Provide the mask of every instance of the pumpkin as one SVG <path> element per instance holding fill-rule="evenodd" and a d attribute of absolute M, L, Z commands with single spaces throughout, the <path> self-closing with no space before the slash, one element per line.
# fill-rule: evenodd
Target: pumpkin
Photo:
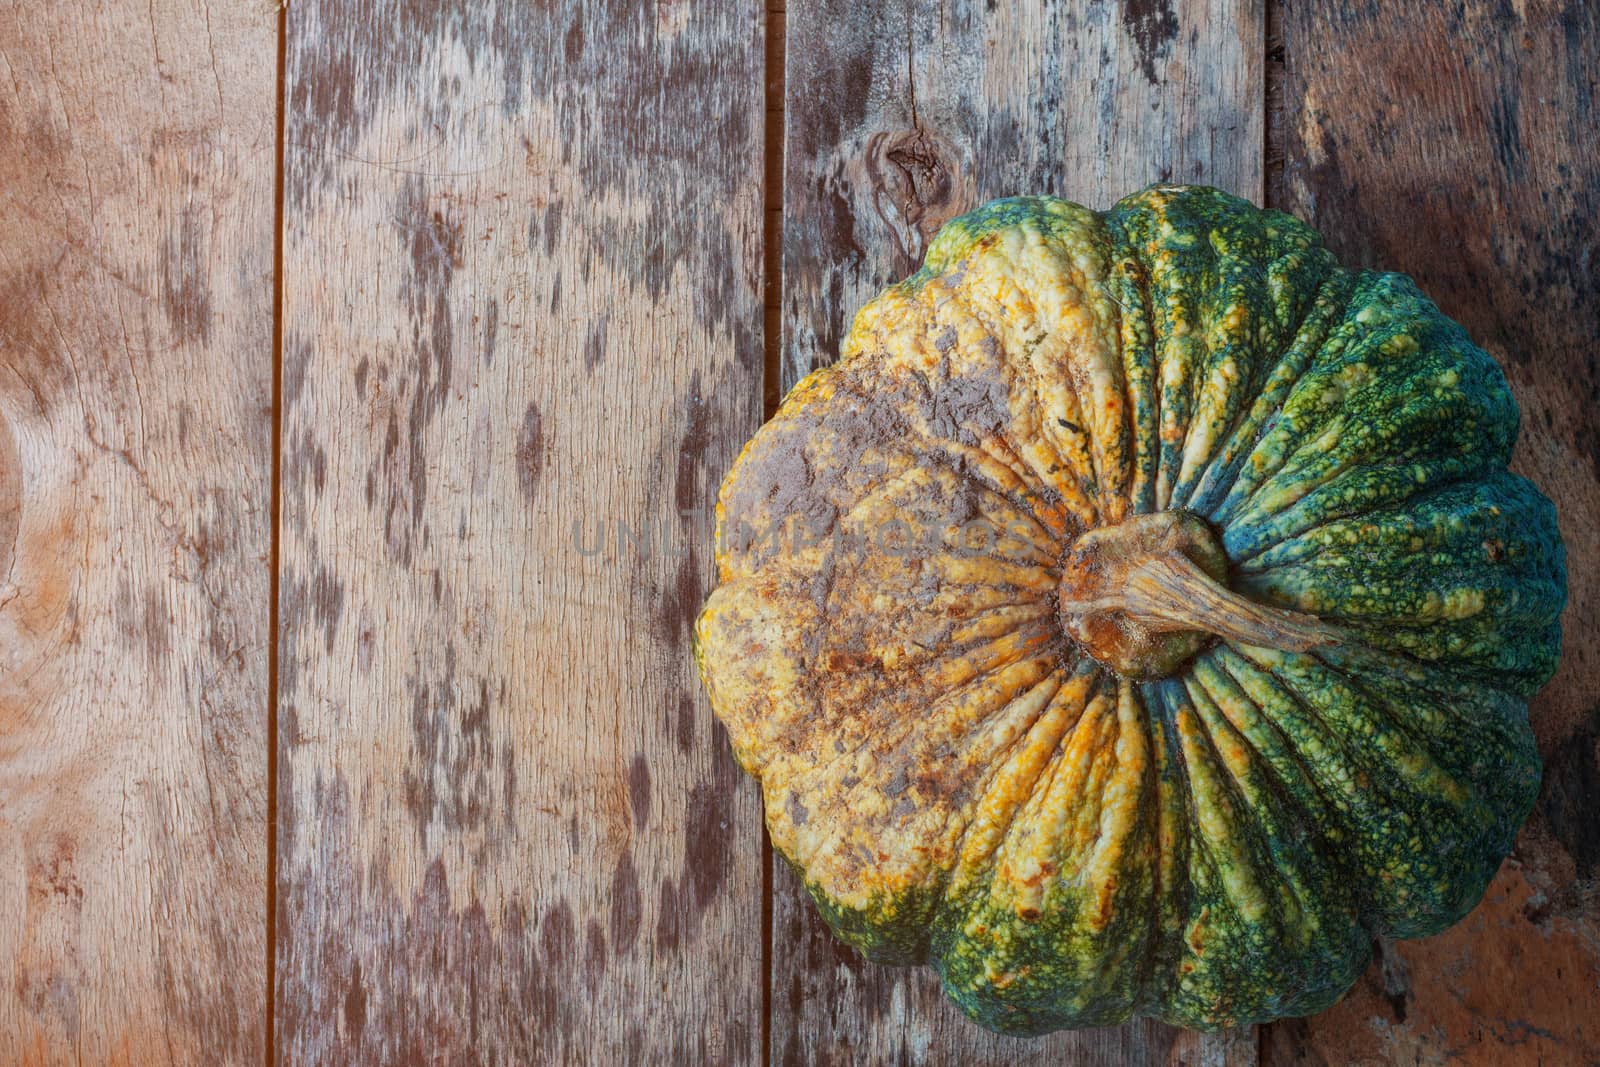
<path fill-rule="evenodd" d="M 930 244 L 923 267 L 861 309 L 836 362 L 804 378 L 736 460 L 717 501 L 719 583 L 698 617 L 694 649 L 702 678 L 742 766 L 761 782 L 769 832 L 838 936 L 876 962 L 934 965 L 949 997 L 982 1026 L 1015 1035 L 1117 1023 L 1137 1014 L 1206 1030 L 1316 1012 L 1335 1002 L 1364 970 L 1374 935 L 1412 939 L 1446 929 L 1478 902 L 1534 801 L 1540 770 L 1525 703 L 1557 665 L 1566 568 L 1552 504 L 1507 467 L 1519 416 L 1501 369 L 1403 275 L 1342 269 L 1307 225 L 1208 188 L 1161 185 L 1098 212 L 1047 196 L 998 200 L 948 223 Z"/>

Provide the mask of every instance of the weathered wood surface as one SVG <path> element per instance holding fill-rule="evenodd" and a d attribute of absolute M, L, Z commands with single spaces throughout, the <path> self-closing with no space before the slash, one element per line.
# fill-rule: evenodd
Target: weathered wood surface
<path fill-rule="evenodd" d="M 251 0 L 114 5 L 67 1 L 0 4 L 0 896 L 0 1063 L 259 1064 L 265 1050 L 266 743 L 271 431 L 275 18 Z"/>
<path fill-rule="evenodd" d="M 278 1055 L 289 1063 L 758 1062 L 763 1039 L 762 844 L 756 790 L 740 776 L 700 692 L 688 648 L 689 625 L 711 583 L 709 504 L 720 477 L 761 417 L 763 16 L 761 4 L 459 4 L 298 0 L 288 9 L 276 1026 Z"/>
<path fill-rule="evenodd" d="M 831 361 L 854 310 L 883 287 L 916 269 L 928 240 L 944 221 L 995 196 L 1051 192 L 1098 208 L 1157 179 L 1202 182 L 1259 199 L 1263 180 L 1263 10 L 1259 0 L 1223 0 L 1219 3 L 946 3 L 874 5 L 851 0 L 789 0 L 787 29 L 782 384 L 786 389 L 811 369 Z M 1254 1063 L 1255 1043 L 1250 1033 L 1201 1038 L 1149 1022 L 1028 1042 L 998 1037 L 976 1027 L 945 1000 L 931 971 L 876 967 L 833 941 L 797 879 L 779 862 L 774 878 L 772 1053 L 773 1062 Z"/>
<path fill-rule="evenodd" d="M 1593 4 L 1471 2 L 1450 5 L 1286 4 L 1283 11 L 1285 166 L 1272 198 L 1317 225 L 1346 262 L 1406 271 L 1504 365 L 1524 416 L 1514 466 L 1556 500 L 1571 578 L 1561 669 L 1530 709 L 1546 771 L 1536 812 L 1482 905 L 1460 925 L 1430 940 L 1387 946 L 1354 994 L 1327 1014 L 1270 1028 L 1267 1060 L 1276 1063 L 1591 1063 L 1600 1057 L 1600 923 L 1595 906 L 1600 860 L 1600 716 L 1594 680 L 1600 664 L 1600 355 L 1595 334 L 1600 323 L 1600 13 Z"/>
<path fill-rule="evenodd" d="M 1407 270 L 1505 364 L 1525 415 L 1517 465 L 1559 502 L 1572 579 L 1564 666 L 1532 711 L 1547 769 L 1538 810 L 1482 907 L 1444 936 L 1389 947 L 1348 1000 L 1322 1016 L 1261 1029 L 1265 1062 L 1591 1062 L 1599 1045 L 1600 719 L 1592 682 L 1600 636 L 1600 316 L 1599 13 L 1584 4 L 1281 4 L 1271 0 L 864 4 L 836 0 L 522 5 L 298 0 L 288 10 L 286 92 L 276 90 L 277 22 L 271 0 L 0 3 L 0 1063 L 365 1063 L 596 1060 L 1254 1063 L 1256 1033 L 1200 1038 L 1148 1024 L 1024 1043 L 987 1036 L 944 1003 L 930 974 L 869 966 L 833 941 L 786 869 L 762 870 L 757 792 L 737 773 L 687 664 L 687 624 L 711 579 L 707 512 L 717 481 L 762 414 L 762 254 L 782 261 L 782 287 L 768 292 L 768 401 L 834 352 L 854 307 L 913 268 L 941 221 L 996 194 L 1049 191 L 1097 206 L 1157 178 L 1209 182 L 1307 216 L 1347 261 Z M 266 869 L 275 113 L 285 116 L 278 870 Z M 275 885 L 276 969 L 268 980 L 268 884 Z M 763 109 L 787 139 L 762 155 Z"/>

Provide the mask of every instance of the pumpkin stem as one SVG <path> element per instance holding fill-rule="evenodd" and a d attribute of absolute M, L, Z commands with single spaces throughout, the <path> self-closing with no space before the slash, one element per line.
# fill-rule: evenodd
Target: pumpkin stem
<path fill-rule="evenodd" d="M 1196 628 L 1232 640 L 1289 651 L 1304 651 L 1336 641 L 1335 631 L 1314 616 L 1254 603 L 1215 581 L 1184 555 L 1152 559 L 1130 572 L 1120 611 L 1156 631 Z"/>
<path fill-rule="evenodd" d="M 1076 541 L 1063 561 L 1059 603 L 1063 626 L 1097 660 L 1125 676 L 1145 679 L 1169 676 L 1213 636 L 1288 651 L 1304 651 L 1339 641 L 1339 631 L 1310 615 L 1254 603 L 1226 586 L 1227 563 L 1218 539 L 1203 521 L 1189 513 L 1173 511 L 1133 517 L 1120 524 L 1089 531 Z"/>

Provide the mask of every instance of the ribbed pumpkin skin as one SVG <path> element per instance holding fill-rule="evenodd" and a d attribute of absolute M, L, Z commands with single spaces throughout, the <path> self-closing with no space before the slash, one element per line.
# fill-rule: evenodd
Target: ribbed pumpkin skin
<path fill-rule="evenodd" d="M 770 832 L 839 936 L 876 961 L 935 964 L 951 997 L 981 1025 L 1017 1035 L 1116 1023 L 1136 1013 L 1203 1030 L 1315 1012 L 1339 999 L 1367 963 L 1371 932 L 1411 938 L 1443 930 L 1477 903 L 1532 805 L 1540 776 L 1525 701 L 1555 670 L 1566 583 L 1553 506 L 1528 482 L 1506 471 L 1519 416 L 1500 369 L 1402 275 L 1343 271 L 1304 224 L 1206 188 L 1155 186 L 1101 214 L 1049 197 L 996 201 L 944 227 L 917 273 L 862 308 L 837 362 L 800 382 L 727 475 L 718 503 L 720 582 L 697 623 L 695 655 L 741 764 L 762 783 Z M 1166 678 L 1134 682 L 1099 665 L 1064 634 L 1056 604 L 1063 553 L 1082 531 L 1173 508 L 1205 518 L 1226 551 L 1229 587 L 1255 601 L 1316 615 L 1347 636 L 1334 646 L 1290 653 L 1216 640 Z"/>

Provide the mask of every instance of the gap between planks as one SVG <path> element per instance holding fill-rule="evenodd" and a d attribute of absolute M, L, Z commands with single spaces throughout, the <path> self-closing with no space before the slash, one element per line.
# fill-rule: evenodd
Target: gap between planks
<path fill-rule="evenodd" d="M 282 380 L 283 374 L 286 105 L 287 32 L 287 3 L 279 5 L 276 12 L 277 44 L 275 87 L 273 302 L 271 392 L 271 465 L 269 477 L 269 551 L 267 762 L 266 967 L 265 1038 L 263 1044 L 266 1067 L 277 1063 L 276 1002 L 278 832 L 278 787 L 279 598 L 282 447 Z"/>

